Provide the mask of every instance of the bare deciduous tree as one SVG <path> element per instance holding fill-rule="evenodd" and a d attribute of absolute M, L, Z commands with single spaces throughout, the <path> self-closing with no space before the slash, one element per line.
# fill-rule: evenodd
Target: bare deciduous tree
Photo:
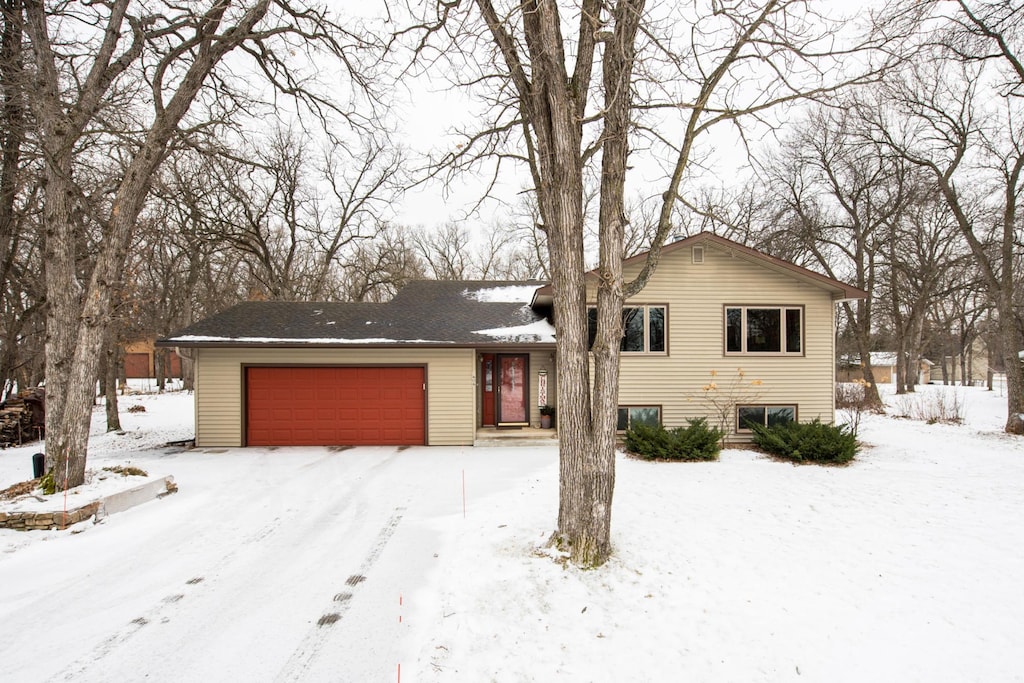
<path fill-rule="evenodd" d="M 846 280 L 865 291 L 874 292 L 883 275 L 885 236 L 882 229 L 903 209 L 908 197 L 904 172 L 876 146 L 866 142 L 857 129 L 860 124 L 845 108 L 835 109 L 822 107 L 815 110 L 764 166 L 775 201 L 776 210 L 761 231 L 757 243 L 771 253 L 789 258 L 798 254 L 831 277 Z M 882 406 L 871 364 L 872 338 L 877 320 L 874 298 L 842 303 L 866 380 L 865 399 L 869 406 L 878 409 Z"/>
<path fill-rule="evenodd" d="M 27 77 L 23 62 L 23 21 L 21 0 L 4 0 L 0 5 L 2 23 L 0 37 L 0 139 L 0 286 L 5 286 L 13 258 L 17 228 L 17 218 L 16 205 L 19 185 L 23 179 L 22 166 L 22 149 L 26 132 L 26 95 L 24 85 Z"/>
<path fill-rule="evenodd" d="M 888 316 L 896 346 L 897 358 L 895 382 L 897 394 L 911 392 L 919 382 L 919 362 L 923 355 L 924 330 L 929 311 L 952 293 L 948 273 L 962 261 L 965 254 L 954 224 L 929 178 L 914 168 L 909 168 L 901 184 L 906 187 L 906 200 L 898 210 L 886 218 L 883 236 L 886 275 L 879 284 L 877 292 L 881 312 Z"/>
<path fill-rule="evenodd" d="M 973 256 L 998 319 L 1007 385 L 1008 413 L 1005 431 L 1024 435 L 1024 374 L 1017 354 L 1024 346 L 1018 313 L 1019 243 L 1018 206 L 1024 187 L 1024 71 L 1021 67 L 1022 7 L 1001 1 L 971 4 L 959 0 L 954 4 L 931 1 L 910 6 L 894 4 L 885 16 L 889 26 L 905 22 L 919 29 L 925 56 L 889 80 L 884 99 L 864 111 L 865 118 L 874 121 L 876 137 L 907 161 L 931 175 Z"/>
<path fill-rule="evenodd" d="M 431 230 L 421 228 L 412 237 L 418 258 L 425 264 L 430 277 L 439 280 L 463 280 L 475 278 L 471 247 L 471 236 L 466 226 L 453 222 L 449 222 L 439 228 Z"/>
<path fill-rule="evenodd" d="M 281 0 L 261 0 L 237 4 L 223 0 L 200 4 L 136 6 L 128 0 L 78 5 L 49 5 L 39 0 L 24 0 L 24 16 L 35 80 L 28 93 L 44 165 L 45 198 L 43 215 L 47 290 L 47 465 L 62 488 L 79 485 L 84 479 L 90 409 L 101 349 L 110 317 L 113 297 L 138 218 L 148 198 L 154 175 L 185 127 L 196 130 L 230 115 L 234 107 L 247 101 L 240 89 L 233 89 L 215 73 L 224 57 L 241 47 L 265 77 L 291 94 L 302 97 L 302 82 L 281 59 L 291 50 L 325 50 L 338 56 L 345 51 L 339 41 L 349 34 L 322 13 Z M 81 154 L 86 142 L 102 134 L 108 124 L 137 124 L 120 132 L 123 173 L 113 181 L 105 208 L 89 203 L 79 184 Z M 79 240 L 90 222 L 102 232 L 91 271 L 81 280 L 77 272 Z M 209 87 L 224 96 L 196 102 Z M 132 100 L 150 105 L 145 115 L 141 107 L 127 108 Z M 325 106 L 324 100 L 309 96 L 314 106 Z"/>
<path fill-rule="evenodd" d="M 424 264 L 430 277 L 441 280 L 522 280 L 537 279 L 539 274 L 545 272 L 544 245 L 537 238 L 537 231 L 534 226 L 526 227 L 511 221 L 483 227 L 483 235 L 474 236 L 467 224 L 450 222 L 439 228 L 422 228 L 414 233 L 412 240 L 419 260 Z"/>
<path fill-rule="evenodd" d="M 396 181 L 401 168 L 401 157 L 366 135 L 354 149 L 343 148 L 336 142 L 329 145 L 322 162 L 314 158 L 312 138 L 304 134 L 277 129 L 265 146 L 249 145 L 211 164 L 213 172 L 210 182 L 217 185 L 222 200 L 210 208 L 214 211 L 209 237 L 230 246 L 242 256 L 241 263 L 249 272 L 262 296 L 277 300 L 320 300 L 338 298 L 337 283 L 346 253 L 359 242 L 373 238 L 380 229 L 382 209 L 393 201 L 398 191 Z"/>
<path fill-rule="evenodd" d="M 474 168 L 484 161 L 526 163 L 548 247 L 558 343 L 558 386 L 560 457 L 560 498 L 558 527 L 551 540 L 581 566 L 603 564 L 610 552 L 619 355 L 623 300 L 640 292 L 656 268 L 698 139 L 714 126 L 760 116 L 775 105 L 829 90 L 822 77 L 822 59 L 837 46 L 822 39 L 833 37 L 805 2 L 779 1 L 647 6 L 643 0 L 583 0 L 577 5 L 546 0 L 500 4 L 491 0 L 476 0 L 470 13 L 459 3 L 437 3 L 436 16 L 422 25 L 421 54 L 431 38 L 445 40 L 441 53 L 455 55 L 467 45 L 480 46 L 480 21 L 487 38 L 487 54 L 467 55 L 465 85 L 493 83 L 494 116 L 489 130 L 473 133 L 446 161 L 451 169 Z M 626 176 L 636 150 L 634 134 L 647 130 L 669 158 L 648 259 L 635 280 L 626 282 L 623 272 Z M 597 334 L 592 348 L 588 348 L 584 201 L 587 177 L 598 179 Z M 653 115 L 675 113 L 662 132 Z M 755 90 L 738 87 L 748 77 L 758 81 Z M 675 24 L 689 27 L 687 32 L 672 32 Z"/>
<path fill-rule="evenodd" d="M 380 303 L 391 299 L 396 292 L 411 280 L 427 278 L 426 272 L 415 245 L 415 240 L 403 226 L 384 224 L 373 239 L 364 240 L 356 243 L 346 256 L 339 282 L 339 298 L 348 301 Z"/>

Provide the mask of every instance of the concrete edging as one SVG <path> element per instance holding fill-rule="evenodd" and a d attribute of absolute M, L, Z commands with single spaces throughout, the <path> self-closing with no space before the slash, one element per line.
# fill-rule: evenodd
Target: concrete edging
<path fill-rule="evenodd" d="M 65 528 L 94 517 L 94 522 L 98 522 L 108 515 L 118 513 L 154 499 L 161 498 L 178 490 L 172 476 L 166 476 L 143 483 L 127 490 L 105 496 L 67 511 L 48 511 L 0 512 L 0 527 L 23 531 Z"/>
<path fill-rule="evenodd" d="M 170 475 L 147 482 L 128 490 L 115 493 L 100 499 L 100 517 L 111 514 L 115 514 L 145 502 L 166 496 L 177 491 L 177 487 L 175 483 Z"/>

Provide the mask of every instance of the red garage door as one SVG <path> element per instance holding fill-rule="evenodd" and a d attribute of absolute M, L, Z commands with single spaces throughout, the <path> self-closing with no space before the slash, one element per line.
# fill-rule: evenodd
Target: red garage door
<path fill-rule="evenodd" d="M 251 367 L 246 369 L 247 416 L 247 445 L 419 445 L 425 443 L 425 374 L 423 367 Z"/>

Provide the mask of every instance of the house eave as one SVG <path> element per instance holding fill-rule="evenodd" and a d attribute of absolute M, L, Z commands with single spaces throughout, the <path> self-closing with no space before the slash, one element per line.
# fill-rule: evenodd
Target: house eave
<path fill-rule="evenodd" d="M 694 245 L 711 245 L 726 252 L 732 256 L 747 260 L 829 291 L 834 302 L 839 303 L 868 298 L 870 293 L 817 272 L 764 253 L 742 244 L 706 231 L 664 245 L 661 251 L 662 255 Z M 538 289 L 535 295 L 535 302 L 545 296 L 549 301 L 554 292 L 551 284 Z M 624 265 L 640 263 L 647 258 L 648 251 L 622 260 Z M 597 269 L 587 272 L 586 277 L 597 278 Z"/>
<path fill-rule="evenodd" d="M 290 349 L 392 349 L 396 348 L 413 349 L 443 349 L 530 347 L 544 350 L 557 348 L 555 342 L 537 342 L 518 340 L 506 340 L 471 342 L 425 342 L 363 343 L 353 342 L 349 343 L 304 341 L 267 341 L 215 340 L 194 341 L 167 339 L 156 340 L 155 346 L 162 348 L 267 348 Z"/>

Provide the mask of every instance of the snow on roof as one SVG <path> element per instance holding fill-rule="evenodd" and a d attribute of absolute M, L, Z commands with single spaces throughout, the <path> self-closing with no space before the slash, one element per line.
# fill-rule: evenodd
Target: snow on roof
<path fill-rule="evenodd" d="M 545 320 L 540 320 L 529 324 L 519 326 L 473 331 L 477 334 L 488 336 L 507 342 L 532 342 L 555 343 L 555 328 Z"/>
<path fill-rule="evenodd" d="M 897 352 L 876 351 L 870 353 L 870 360 L 873 367 L 895 366 L 897 363 Z M 857 354 L 845 354 L 840 357 L 840 361 L 849 365 L 861 365 L 860 356 Z M 920 357 L 918 362 L 931 366 L 936 364 L 925 357 Z"/>
<path fill-rule="evenodd" d="M 472 290 L 468 289 L 464 290 L 463 295 L 468 299 L 481 302 L 498 303 L 519 303 L 530 304 L 539 285 L 512 285 L 508 286 L 491 287 Z"/>
<path fill-rule="evenodd" d="M 297 343 L 320 344 L 364 344 L 407 343 L 444 344 L 453 342 L 418 339 L 406 339 L 370 338 L 361 339 L 331 338 L 255 337 L 235 337 L 192 335 L 184 335 L 168 339 L 169 342 L 230 342 L 253 343 Z"/>
<path fill-rule="evenodd" d="M 871 352 L 870 355 L 871 364 L 874 366 L 895 366 L 897 363 L 896 352 Z"/>

